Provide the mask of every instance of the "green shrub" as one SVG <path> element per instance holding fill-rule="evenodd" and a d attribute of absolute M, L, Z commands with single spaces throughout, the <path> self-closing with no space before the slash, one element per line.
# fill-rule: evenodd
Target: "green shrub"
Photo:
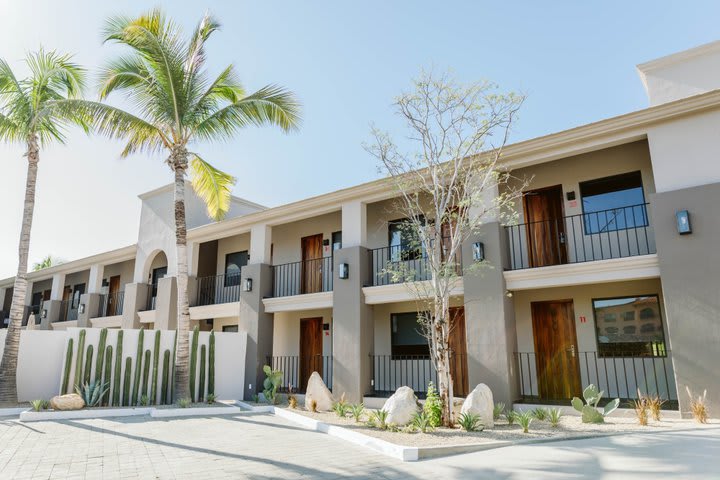
<path fill-rule="evenodd" d="M 108 383 L 95 382 L 94 380 L 90 382 L 86 382 L 83 386 L 76 386 L 76 393 L 82 397 L 87 407 L 94 407 L 99 405 L 103 397 L 110 387 Z"/>
<path fill-rule="evenodd" d="M 548 418 L 552 427 L 557 428 L 559 425 L 560 419 L 562 416 L 562 412 L 560 408 L 553 408 L 549 410 L 548 414 Z"/>
<path fill-rule="evenodd" d="M 531 411 L 526 411 L 517 415 L 516 419 L 518 423 L 522 428 L 524 433 L 529 433 L 529 429 L 532 422 L 534 418 Z"/>
<path fill-rule="evenodd" d="M 253 402 L 257 404 L 258 402 L 259 404 L 259 396 L 258 394 L 254 394 L 252 395 L 253 401 Z"/>
<path fill-rule="evenodd" d="M 188 397 L 186 397 L 178 400 L 178 404 L 180 408 L 188 408 L 192 403 L 192 399 Z"/>
<path fill-rule="evenodd" d="M 508 425 L 513 425 L 517 420 L 518 414 L 515 410 L 510 410 L 505 413 L 505 417 L 508 423 Z"/>
<path fill-rule="evenodd" d="M 332 408 L 338 417 L 345 418 L 350 408 L 350 406 L 345 402 L 344 396 L 337 402 L 333 403 Z"/>
<path fill-rule="evenodd" d="M 46 409 L 49 403 L 45 400 L 39 399 L 32 401 L 31 402 L 32 409 L 37 412 Z"/>
<path fill-rule="evenodd" d="M 140 405 L 143 406 L 149 406 L 150 400 L 147 394 L 142 394 L 140 398 Z"/>
<path fill-rule="evenodd" d="M 531 414 L 536 420 L 540 421 L 544 421 L 547 419 L 548 415 L 549 414 L 547 409 L 539 407 L 538 407 L 531 410 Z"/>
<path fill-rule="evenodd" d="M 436 388 L 432 382 L 429 381 L 426 399 L 423 406 L 423 410 L 427 415 L 431 425 L 434 427 L 439 427 L 442 422 L 442 410 L 443 408 L 442 401 L 439 396 Z"/>
<path fill-rule="evenodd" d="M 266 377 L 263 383 L 263 393 L 266 399 L 272 404 L 276 404 L 276 394 L 278 389 L 281 385 L 282 381 L 283 372 L 279 370 L 273 370 L 269 365 L 265 365 L 263 368 Z"/>
<path fill-rule="evenodd" d="M 482 431 L 484 429 L 484 425 L 482 423 L 480 415 L 471 412 L 467 412 L 461 414 L 458 418 L 458 423 L 462 429 L 468 432 L 478 431 Z"/>
<path fill-rule="evenodd" d="M 604 391 L 599 391 L 592 383 L 583 391 L 583 395 L 586 405 L 579 398 L 574 397 L 571 402 L 574 409 L 582 413 L 582 423 L 603 423 L 606 416 L 613 412 L 618 406 L 621 401 L 617 398 L 607 403 L 601 413 L 596 407 L 604 395 Z"/>
<path fill-rule="evenodd" d="M 356 423 L 360 423 L 362 415 L 364 411 L 364 404 L 362 403 L 358 403 L 360 404 L 356 404 L 350 405 L 349 410 Z"/>
<path fill-rule="evenodd" d="M 423 433 L 426 433 L 433 430 L 436 428 L 432 424 L 430 416 L 424 411 L 420 412 L 417 412 L 413 418 L 412 425 Z"/>
<path fill-rule="evenodd" d="M 216 395 L 213 393 L 208 393 L 206 397 L 206 402 L 209 404 L 214 404 L 216 401 Z"/>
<path fill-rule="evenodd" d="M 494 405 L 493 412 L 493 420 L 496 421 L 500 419 L 503 414 L 505 410 L 505 405 L 503 402 L 499 402 Z"/>
<path fill-rule="evenodd" d="M 387 419 L 389 412 L 382 410 L 377 410 L 370 413 L 368 421 L 368 425 L 382 430 L 386 430 L 388 428 Z"/>

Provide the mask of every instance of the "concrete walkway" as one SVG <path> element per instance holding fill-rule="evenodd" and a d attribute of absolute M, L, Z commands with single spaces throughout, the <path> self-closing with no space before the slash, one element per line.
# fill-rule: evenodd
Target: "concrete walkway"
<path fill-rule="evenodd" d="M 0 420 L 0 478 L 108 478 L 213 478 L 291 479 L 296 478 L 378 478 L 395 479 L 418 478 L 491 478 L 496 479 L 633 478 L 720 478 L 717 456 L 720 451 L 720 428 L 698 431 L 620 436 L 580 441 L 512 447 L 413 463 L 402 463 L 323 434 L 305 431 L 286 421 L 270 415 L 242 414 L 231 416 L 153 420 L 145 418 L 122 418 L 106 420 L 85 420 L 21 424 L 14 420 Z"/>

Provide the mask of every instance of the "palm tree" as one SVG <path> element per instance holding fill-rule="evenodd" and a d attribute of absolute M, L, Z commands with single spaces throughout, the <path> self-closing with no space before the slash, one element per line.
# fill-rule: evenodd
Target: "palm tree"
<path fill-rule="evenodd" d="M 189 328 L 188 273 L 186 245 L 185 180 L 189 173 L 193 189 L 206 203 L 209 215 L 216 219 L 221 219 L 230 207 L 230 190 L 235 181 L 232 176 L 215 168 L 196 152 L 188 150 L 190 144 L 231 138 L 238 130 L 249 125 L 274 124 L 287 131 L 297 128 L 299 121 L 299 105 L 291 93 L 280 87 L 269 85 L 248 96 L 237 79 L 231 64 L 212 80 L 205 67 L 205 43 L 220 24 L 209 15 L 203 17 L 189 39 L 184 39 L 179 27 L 157 9 L 136 18 L 114 17 L 108 20 L 104 33 L 105 41 L 123 44 L 131 49 L 130 54 L 110 62 L 101 74 L 100 102 L 77 100 L 69 108 L 82 107 L 100 134 L 127 141 L 121 155 L 126 156 L 135 152 L 163 153 L 167 164 L 174 174 L 174 210 L 176 235 L 178 336 L 175 383 L 176 398 L 189 398 L 188 365 L 188 332 Z M 135 108 L 133 113 L 102 103 L 112 92 L 123 92 Z"/>
<path fill-rule="evenodd" d="M 47 256 L 43 258 L 40 262 L 33 263 L 33 271 L 37 271 L 64 263 L 64 261 L 60 259 L 56 258 L 51 255 L 47 255 Z"/>
<path fill-rule="evenodd" d="M 10 318 L 3 355 L 0 364 L 0 401 L 11 403 L 17 401 L 16 372 L 20 333 L 27 287 L 28 254 L 35 202 L 35 194 L 40 148 L 54 142 L 65 143 L 65 128 L 72 124 L 85 125 L 81 117 L 67 102 L 81 95 L 84 83 L 84 70 L 72 62 L 70 56 L 58 54 L 54 51 L 47 52 L 41 48 L 37 52 L 28 54 L 25 60 L 30 72 L 30 77 L 18 80 L 7 62 L 0 58 L 0 141 L 25 145 L 28 164 L 23 214 L 19 247 L 18 268 L 14 283 Z"/>

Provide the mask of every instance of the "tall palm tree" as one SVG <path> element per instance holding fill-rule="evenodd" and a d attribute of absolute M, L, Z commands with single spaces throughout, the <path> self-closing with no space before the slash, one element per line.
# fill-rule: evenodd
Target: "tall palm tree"
<path fill-rule="evenodd" d="M 105 41 L 118 43 L 130 47 L 130 53 L 109 63 L 101 74 L 100 102 L 78 100 L 68 108 L 82 107 L 100 133 L 126 141 L 122 156 L 136 152 L 163 153 L 165 161 L 174 174 L 174 210 L 176 235 L 178 336 L 175 383 L 176 398 L 189 397 L 188 366 L 189 349 L 188 345 L 189 315 L 185 204 L 185 180 L 189 173 L 193 189 L 205 202 L 211 216 L 220 220 L 230 207 L 230 190 L 235 181 L 232 176 L 214 167 L 194 151 L 187 150 L 191 144 L 231 138 L 239 129 L 249 125 L 274 124 L 287 131 L 297 128 L 299 121 L 299 105 L 290 92 L 277 86 L 267 86 L 248 96 L 237 79 L 232 65 L 228 66 L 215 78 L 211 78 L 206 68 L 205 42 L 219 27 L 219 23 L 209 15 L 203 17 L 190 37 L 185 40 L 179 27 L 157 9 L 135 18 L 115 17 L 108 20 L 104 33 Z M 134 107 L 133 113 L 102 103 L 112 92 L 123 92 Z"/>
<path fill-rule="evenodd" d="M 29 77 L 19 80 L 15 75 L 7 62 L 0 58 L 0 141 L 25 145 L 28 165 L 23 213 L 19 246 L 18 268 L 14 283 L 9 325 L 5 342 L 5 347 L 0 366 L 0 402 L 17 402 L 16 372 L 20 334 L 27 287 L 28 254 L 35 202 L 35 194 L 40 148 L 54 142 L 65 143 L 65 128 L 72 124 L 85 125 L 77 111 L 64 103 L 81 95 L 84 83 L 84 70 L 71 61 L 71 56 L 41 49 L 28 55 L 25 60 L 30 72 Z"/>

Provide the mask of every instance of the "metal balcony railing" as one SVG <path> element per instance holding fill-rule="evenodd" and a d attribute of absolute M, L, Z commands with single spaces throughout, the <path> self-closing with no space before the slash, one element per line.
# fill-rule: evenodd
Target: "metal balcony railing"
<path fill-rule="evenodd" d="M 304 393 L 310 375 L 314 372 L 318 372 L 329 389 L 332 389 L 332 371 L 333 365 L 332 356 L 326 355 L 314 355 L 309 357 L 291 356 L 277 356 L 267 357 L 267 364 L 271 366 L 273 370 L 280 370 L 283 374 L 283 379 L 281 387 L 281 391 L 286 392 L 292 387 L 293 392 Z"/>
<path fill-rule="evenodd" d="M 432 276 L 432 272 L 428 265 L 427 254 L 419 248 L 410 248 L 400 245 L 371 249 L 371 270 L 373 275 L 372 282 L 373 286 L 396 284 L 406 282 L 430 280 Z M 455 260 L 449 267 L 454 267 L 454 274 L 462 276 L 462 263 L 460 255 L 456 255 Z"/>
<path fill-rule="evenodd" d="M 240 301 L 240 296 L 241 288 L 240 284 L 241 280 L 241 272 L 229 274 L 223 274 L 212 276 L 198 278 L 197 289 L 197 296 L 195 305 L 200 306 L 227 303 L 236 302 Z"/>
<path fill-rule="evenodd" d="M 304 294 L 326 292 L 332 291 L 333 285 L 333 257 L 326 257 L 278 265 L 272 266 L 273 278 L 273 297 L 280 297 Z"/>
<path fill-rule="evenodd" d="M 100 295 L 97 317 L 105 317 L 118 315 L 122 315 L 124 299 L 124 290 L 112 293 Z"/>

